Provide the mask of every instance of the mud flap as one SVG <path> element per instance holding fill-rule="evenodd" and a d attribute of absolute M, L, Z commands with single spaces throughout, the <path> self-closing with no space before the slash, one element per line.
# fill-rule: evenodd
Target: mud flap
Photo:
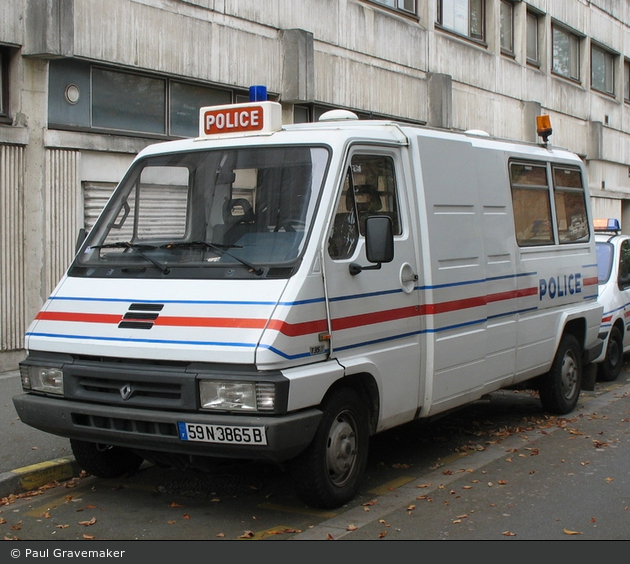
<path fill-rule="evenodd" d="M 594 391 L 595 387 L 597 375 L 597 364 L 593 363 L 589 363 L 583 367 L 582 382 L 581 389 L 585 391 Z"/>

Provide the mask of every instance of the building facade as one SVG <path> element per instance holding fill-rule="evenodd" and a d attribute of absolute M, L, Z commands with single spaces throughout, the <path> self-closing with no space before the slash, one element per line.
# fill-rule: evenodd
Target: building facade
<path fill-rule="evenodd" d="M 24 354 L 22 334 L 71 261 L 79 228 L 88 228 L 136 153 L 150 143 L 197 135 L 199 106 L 247 101 L 250 85 L 266 85 L 269 98 L 281 102 L 285 123 L 315 120 L 330 108 L 352 109 L 361 117 L 383 117 L 457 130 L 477 129 L 507 139 L 537 141 L 535 116 L 549 113 L 553 128 L 551 142 L 577 152 L 587 163 L 595 216 L 618 217 L 629 231 L 630 227 L 630 0 L 299 0 L 3 0 L 0 4 L 0 264 L 0 371 L 15 369 Z"/>

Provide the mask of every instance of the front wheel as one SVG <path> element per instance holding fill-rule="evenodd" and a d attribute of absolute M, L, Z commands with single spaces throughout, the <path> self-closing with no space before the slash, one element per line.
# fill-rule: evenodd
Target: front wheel
<path fill-rule="evenodd" d="M 118 478 L 135 472 L 143 462 L 143 458 L 131 451 L 121 447 L 94 443 L 71 439 L 70 442 L 73 453 L 78 464 L 83 470 L 92 475 L 100 478 L 109 479 Z"/>
<path fill-rule="evenodd" d="M 619 329 L 613 326 L 609 335 L 605 359 L 598 365 L 598 380 L 605 382 L 611 382 L 617 379 L 621 371 L 623 363 L 623 338 Z"/>
<path fill-rule="evenodd" d="M 311 506 L 328 509 L 338 507 L 352 500 L 356 494 L 366 468 L 369 439 L 368 411 L 356 392 L 348 388 L 344 388 L 328 397 L 322 405 L 323 415 L 312 443 L 291 465 L 293 480 L 300 498 Z"/>
<path fill-rule="evenodd" d="M 576 406 L 580 395 L 582 375 L 581 350 L 576 338 L 570 334 L 566 334 L 562 338 L 550 370 L 547 374 L 541 377 L 539 390 L 541 403 L 546 411 L 561 415 L 571 412 Z"/>

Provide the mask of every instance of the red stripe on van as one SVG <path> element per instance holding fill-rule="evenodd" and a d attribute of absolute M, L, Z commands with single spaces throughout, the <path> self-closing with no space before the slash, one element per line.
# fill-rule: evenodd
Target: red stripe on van
<path fill-rule="evenodd" d="M 41 320 L 54 321 L 77 322 L 112 324 L 117 324 L 122 320 L 122 316 L 118 314 L 102 314 L 90 313 L 68 312 L 57 312 L 46 311 L 37 313 L 36 319 Z"/>
<path fill-rule="evenodd" d="M 229 318 L 207 317 L 160 316 L 154 320 L 154 325 L 181 327 L 209 327 L 232 328 L 260 329 L 264 328 L 267 321 L 266 319 L 246 318 Z"/>
<path fill-rule="evenodd" d="M 433 315 L 482 306 L 495 302 L 529 296 L 537 294 L 537 287 L 468 298 L 421 306 L 409 306 L 402 308 L 360 314 L 332 320 L 332 330 L 341 330 L 410 318 L 421 315 Z M 249 318 L 192 317 L 176 316 L 160 316 L 153 321 L 154 325 L 165 327 L 208 327 L 221 328 L 264 329 L 267 324 L 267 319 Z M 117 324 L 122 320 L 122 316 L 117 314 L 104 314 L 69 312 L 48 312 L 39 312 L 36 318 L 40 320 L 54 321 Z M 290 337 L 297 337 L 327 331 L 327 324 L 325 319 L 296 323 L 290 323 L 281 320 L 273 319 L 269 321 L 268 328 Z"/>

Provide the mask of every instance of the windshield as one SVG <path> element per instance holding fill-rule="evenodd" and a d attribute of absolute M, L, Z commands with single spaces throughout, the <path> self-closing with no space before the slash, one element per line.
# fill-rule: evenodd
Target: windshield
<path fill-rule="evenodd" d="M 305 245 L 328 162 L 328 151 L 321 147 L 274 147 L 270 148 L 238 148 L 159 155 L 139 160 L 129 172 L 104 209 L 69 272 L 70 276 L 127 276 L 131 275 L 182 277 L 237 277 L 291 275 Z"/>
<path fill-rule="evenodd" d="M 600 285 L 607 282 L 611 274 L 614 251 L 612 244 L 605 242 L 596 242 L 596 250 L 598 270 L 598 282 Z"/>

